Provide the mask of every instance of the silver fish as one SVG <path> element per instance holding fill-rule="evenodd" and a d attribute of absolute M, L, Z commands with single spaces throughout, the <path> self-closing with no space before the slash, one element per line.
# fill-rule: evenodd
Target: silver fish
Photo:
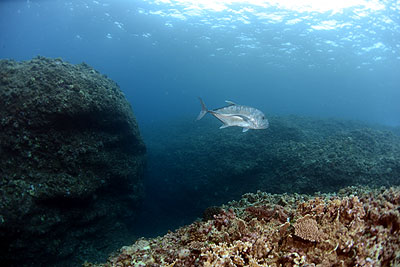
<path fill-rule="evenodd" d="M 244 133 L 250 129 L 264 129 L 268 128 L 269 124 L 268 120 L 263 113 L 259 110 L 252 107 L 245 106 L 237 104 L 231 101 L 224 101 L 228 104 L 227 106 L 212 110 L 208 110 L 205 105 L 201 98 L 199 97 L 202 108 L 197 118 L 199 120 L 204 117 L 205 114 L 210 113 L 222 122 L 224 124 L 219 128 L 221 129 L 232 126 L 242 127 Z"/>

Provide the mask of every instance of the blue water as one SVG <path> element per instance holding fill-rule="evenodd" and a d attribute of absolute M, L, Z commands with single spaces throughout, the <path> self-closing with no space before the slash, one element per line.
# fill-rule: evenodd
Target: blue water
<path fill-rule="evenodd" d="M 220 107 L 227 98 L 240 104 L 254 106 L 266 114 L 283 115 L 290 114 L 351 119 L 393 126 L 400 126 L 400 5 L 399 1 L 265 1 L 221 1 L 171 0 L 149 1 L 134 0 L 62 1 L 57 0 L 39 1 L 2 1 L 0 3 L 0 58 L 27 60 L 38 55 L 49 57 L 59 57 L 74 64 L 85 62 L 117 82 L 132 105 L 145 141 L 149 140 L 152 131 L 145 131 L 155 125 L 183 118 L 195 118 L 201 109 L 196 96 L 202 96 L 209 108 Z M 153 216 L 167 206 L 161 190 L 150 176 L 147 181 L 149 195 L 153 194 L 152 202 L 143 207 L 144 216 Z M 176 220 L 172 222 L 158 222 L 158 226 L 171 227 L 190 222 L 181 206 L 175 209 L 169 205 Z M 143 225 L 157 227 L 147 222 Z"/>
<path fill-rule="evenodd" d="M 195 117 L 200 109 L 196 96 L 202 96 L 210 107 L 219 107 L 227 99 L 259 108 L 267 114 L 293 114 L 356 119 L 392 125 L 400 125 L 400 5 L 398 1 L 357 1 L 358 5 L 350 1 L 291 1 L 257 1 L 265 6 L 238 1 L 228 4 L 221 1 L 182 1 L 103 1 L 4 1 L 0 2 L 0 58 L 12 58 L 18 60 L 27 60 L 37 55 L 62 58 L 72 63 L 86 62 L 118 83 L 133 106 L 136 117 L 141 125 L 189 114 Z M 310 2 L 314 6 L 304 6 Z"/>

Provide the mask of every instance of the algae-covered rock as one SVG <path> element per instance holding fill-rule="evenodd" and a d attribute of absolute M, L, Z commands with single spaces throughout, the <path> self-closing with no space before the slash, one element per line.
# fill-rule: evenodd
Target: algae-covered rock
<path fill-rule="evenodd" d="M 200 215 L 203 208 L 237 198 L 244 193 L 260 190 L 275 193 L 289 192 L 293 193 L 334 192 L 345 186 L 365 184 L 378 186 L 395 185 L 400 184 L 400 138 L 387 127 L 370 125 L 366 123 L 335 119 L 323 119 L 295 116 L 269 116 L 270 126 L 267 130 L 254 130 L 243 133 L 237 128 L 218 129 L 221 123 L 211 117 L 195 122 L 189 119 L 159 127 L 157 131 L 147 130 L 151 174 L 158 186 L 159 195 L 174 196 L 170 203 L 175 202 L 172 206 L 180 205 Z M 169 174 L 166 179 L 165 173 Z"/>
<path fill-rule="evenodd" d="M 126 211 L 127 206 L 132 208 L 142 196 L 142 187 L 141 178 L 144 165 L 145 147 L 140 136 L 138 127 L 130 106 L 117 84 L 85 64 L 72 65 L 61 60 L 38 57 L 30 61 L 20 62 L 9 60 L 0 60 L 0 261 L 9 264 L 17 264 L 50 261 L 71 255 L 78 245 L 84 241 L 89 248 L 94 236 L 100 238 L 105 227 L 113 226 L 106 231 L 111 231 L 122 221 L 117 218 L 123 214 L 127 217 L 134 216 Z"/>

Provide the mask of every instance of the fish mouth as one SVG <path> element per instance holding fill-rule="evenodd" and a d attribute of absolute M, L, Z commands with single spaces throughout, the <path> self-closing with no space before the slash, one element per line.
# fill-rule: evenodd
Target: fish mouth
<path fill-rule="evenodd" d="M 261 129 L 259 130 L 263 129 L 267 129 L 269 127 L 264 125 L 263 125 L 261 126 L 249 127 L 249 129 L 254 129 L 256 130 Z"/>
<path fill-rule="evenodd" d="M 263 127 L 263 129 L 267 129 L 269 126 L 269 121 L 267 120 L 265 120 L 264 123 L 263 122 L 261 126 Z"/>
<path fill-rule="evenodd" d="M 269 126 L 269 124 L 262 124 L 264 125 L 260 125 L 256 128 L 259 129 L 267 129 Z"/>

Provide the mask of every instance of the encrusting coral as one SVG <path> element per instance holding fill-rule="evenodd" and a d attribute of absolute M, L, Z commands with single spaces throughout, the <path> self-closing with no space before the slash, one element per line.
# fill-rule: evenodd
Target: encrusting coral
<path fill-rule="evenodd" d="M 322 194 L 313 197 L 305 195 L 274 195 L 261 192 L 245 194 L 240 201 L 234 201 L 222 207 L 221 211 L 208 221 L 197 221 L 159 238 L 138 240 L 131 246 L 123 247 L 118 254 L 110 257 L 107 263 L 97 265 L 85 262 L 84 266 L 225 266 L 397 266 L 400 262 L 400 187 L 394 187 L 387 189 L 383 188 L 374 190 L 358 187 L 343 188 L 338 194 Z"/>

